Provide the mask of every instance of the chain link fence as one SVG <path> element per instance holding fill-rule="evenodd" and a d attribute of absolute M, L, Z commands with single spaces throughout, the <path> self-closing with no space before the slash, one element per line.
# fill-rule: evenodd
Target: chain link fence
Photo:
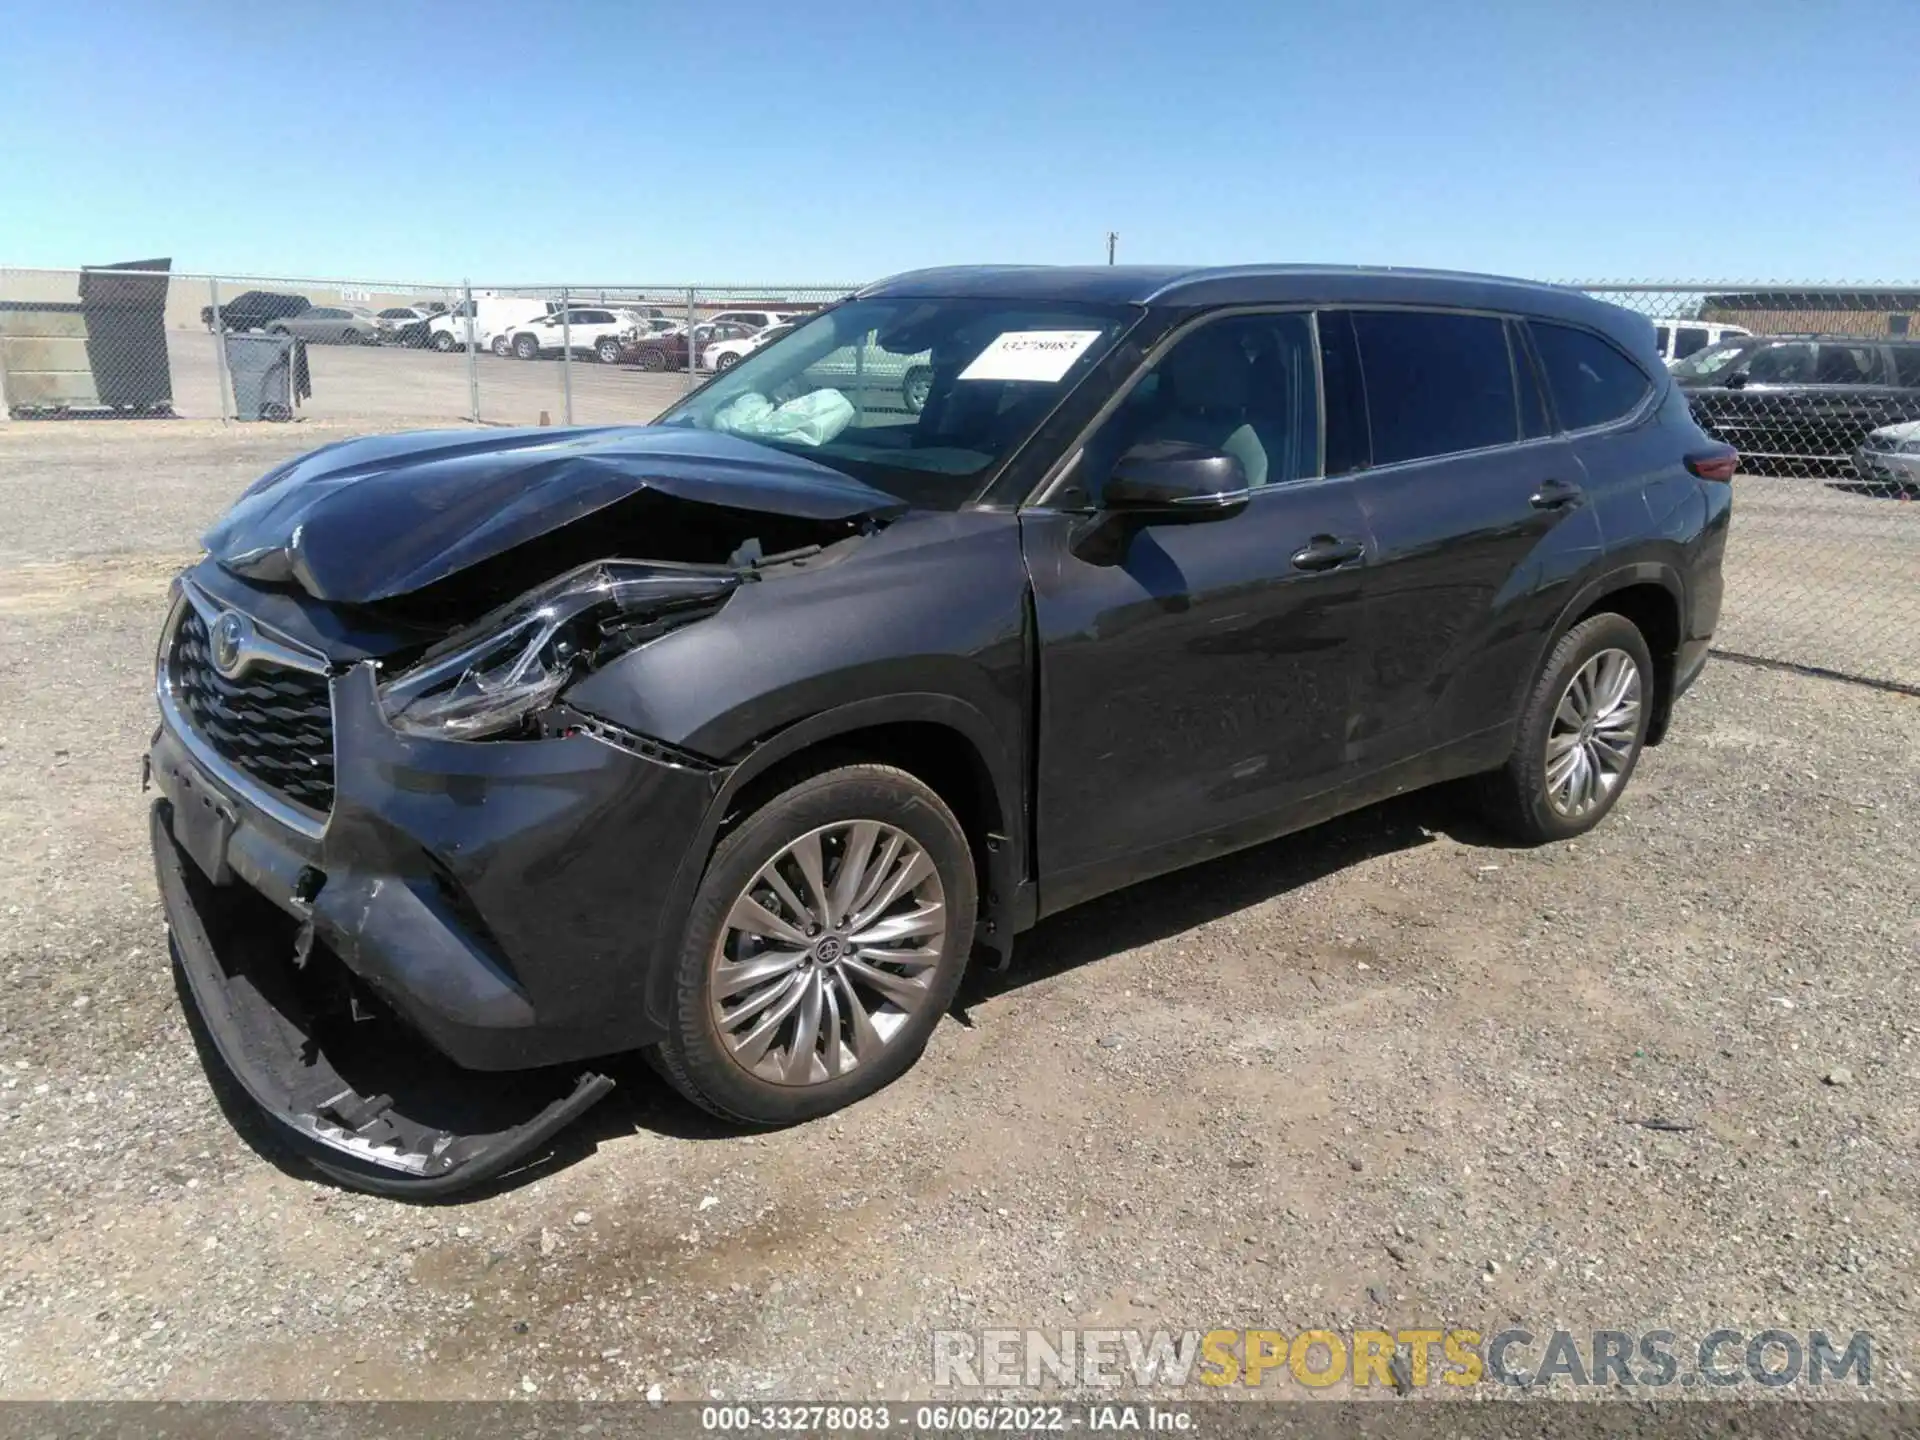
<path fill-rule="evenodd" d="M 1579 284 L 1599 298 L 1646 315 L 1700 425 L 1742 453 L 1733 529 L 1725 564 L 1726 600 L 1715 644 L 1724 651 L 1920 690 L 1920 504 L 1920 349 L 1920 287 L 1882 285 L 1649 284 L 1606 282 Z"/>
<path fill-rule="evenodd" d="M 719 367 L 857 287 L 853 285 L 484 285 L 177 274 L 158 261 L 76 270 L 0 269 L 0 398 L 13 421 L 126 416 L 375 429 L 468 424 L 516 426 L 646 422 Z M 1920 689 L 1920 437 L 1920 286 L 1581 282 L 1578 287 L 1647 316 L 1702 425 L 1743 452 L 1719 644 L 1734 653 Z"/>

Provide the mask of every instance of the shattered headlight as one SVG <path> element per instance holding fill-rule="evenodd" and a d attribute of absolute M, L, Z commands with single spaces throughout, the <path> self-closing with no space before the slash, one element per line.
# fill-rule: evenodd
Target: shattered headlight
<path fill-rule="evenodd" d="M 552 701 L 577 672 L 713 610 L 742 580 L 737 572 L 649 563 L 596 562 L 559 578 L 494 611 L 426 652 L 415 664 L 380 687 L 381 702 L 389 722 L 402 733 L 441 739 L 479 739 L 513 727 Z"/>

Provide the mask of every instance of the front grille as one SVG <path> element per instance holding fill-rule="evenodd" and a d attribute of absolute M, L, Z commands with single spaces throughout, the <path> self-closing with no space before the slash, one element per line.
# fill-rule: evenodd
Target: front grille
<path fill-rule="evenodd" d="M 255 664 L 233 680 L 221 675 L 211 662 L 207 624 L 191 604 L 183 606 L 171 653 L 171 687 L 177 703 L 196 733 L 219 755 L 255 781 L 295 803 L 325 815 L 331 809 L 334 793 L 333 724 L 328 680 L 325 676 L 273 665 Z"/>

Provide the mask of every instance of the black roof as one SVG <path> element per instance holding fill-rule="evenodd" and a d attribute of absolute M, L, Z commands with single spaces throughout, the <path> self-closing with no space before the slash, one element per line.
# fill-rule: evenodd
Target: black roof
<path fill-rule="evenodd" d="M 962 266 L 907 272 L 862 288 L 861 297 L 971 298 L 1196 307 L 1248 304 L 1426 305 L 1449 308 L 1489 310 L 1568 320 L 1600 328 L 1633 351 L 1652 350 L 1651 325 L 1644 317 L 1569 288 L 1489 275 L 1412 268 L 1275 264 L 1205 268 L 1177 266 Z"/>

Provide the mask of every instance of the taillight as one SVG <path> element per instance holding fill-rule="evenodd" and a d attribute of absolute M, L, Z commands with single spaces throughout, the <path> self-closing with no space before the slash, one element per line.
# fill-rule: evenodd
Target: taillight
<path fill-rule="evenodd" d="M 1736 473 L 1739 462 L 1738 451 L 1730 447 L 1721 447 L 1714 450 L 1691 453 L 1685 457 L 1686 468 L 1697 477 L 1718 482 L 1730 482 Z"/>

